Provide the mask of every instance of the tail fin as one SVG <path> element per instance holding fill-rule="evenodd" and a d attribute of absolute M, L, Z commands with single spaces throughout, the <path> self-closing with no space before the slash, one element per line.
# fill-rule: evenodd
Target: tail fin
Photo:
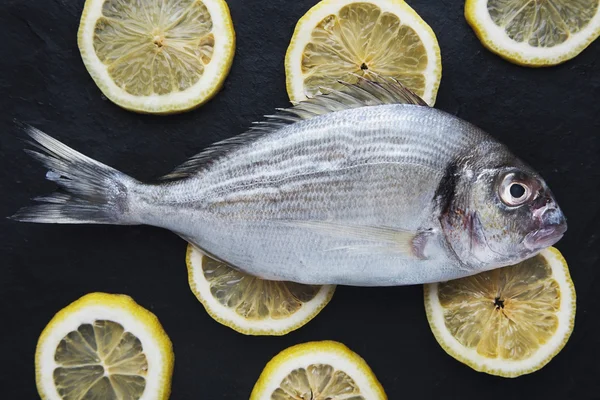
<path fill-rule="evenodd" d="M 10 218 L 25 222 L 45 223 L 100 224 L 130 224 L 127 217 L 128 203 L 127 197 L 129 189 L 138 182 L 118 171 L 94 160 L 72 149 L 35 128 L 19 123 L 33 140 L 28 143 L 42 151 L 24 150 L 50 170 L 46 173 L 46 179 L 56 182 L 65 192 L 56 192 L 46 197 L 33 199 L 44 204 L 23 208 Z"/>

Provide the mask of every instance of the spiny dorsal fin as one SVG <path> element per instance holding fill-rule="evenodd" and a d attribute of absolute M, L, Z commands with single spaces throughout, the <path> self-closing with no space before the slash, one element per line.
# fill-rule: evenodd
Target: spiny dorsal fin
<path fill-rule="evenodd" d="M 259 137 L 294 123 L 328 113 L 356 108 L 389 104 L 411 104 L 423 106 L 429 106 L 422 99 L 395 79 L 371 73 L 375 80 L 370 80 L 358 75 L 356 83 L 337 81 L 344 87 L 340 90 L 325 88 L 320 88 L 320 94 L 298 103 L 289 108 L 279 108 L 274 115 L 266 115 L 263 121 L 255 122 L 247 132 L 229 139 L 214 144 L 202 152 L 192 157 L 167 175 L 160 179 L 165 180 L 180 179 L 194 174 L 205 167 L 211 162 L 228 153 L 234 149 Z"/>
<path fill-rule="evenodd" d="M 391 104 L 411 104 L 428 106 L 421 98 L 393 78 L 372 74 L 376 80 L 370 80 L 356 74 L 357 82 L 352 84 L 342 81 L 337 81 L 345 87 L 339 90 L 324 88 L 320 89 L 320 94 L 296 104 L 292 108 L 278 109 L 278 113 L 265 116 L 267 120 L 257 123 L 260 128 L 270 127 L 274 129 L 281 128 L 280 124 L 287 124 L 296 122 L 332 112 L 368 106 Z"/>

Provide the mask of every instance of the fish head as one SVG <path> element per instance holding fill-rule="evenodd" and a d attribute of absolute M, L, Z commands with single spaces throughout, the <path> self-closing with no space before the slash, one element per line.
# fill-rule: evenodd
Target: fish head
<path fill-rule="evenodd" d="M 514 157 L 505 157 L 499 160 L 489 156 L 487 160 L 478 165 L 467 165 L 460 170 L 454 197 L 441 221 L 448 241 L 456 254 L 465 265 L 481 271 L 514 264 L 531 257 L 560 240 L 567 229 L 566 219 L 547 184 L 533 169 Z"/>

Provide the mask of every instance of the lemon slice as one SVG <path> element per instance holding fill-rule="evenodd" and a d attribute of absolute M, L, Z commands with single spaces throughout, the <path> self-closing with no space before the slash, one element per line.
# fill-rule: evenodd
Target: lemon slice
<path fill-rule="evenodd" d="M 303 326 L 315 317 L 330 301 L 335 290 L 335 285 L 305 285 L 291 282 L 271 281 L 260 279 L 237 270 L 221 262 L 204 255 L 192 245 L 188 245 L 186 259 L 190 288 L 214 320 L 241 333 L 249 335 L 284 335 Z"/>
<path fill-rule="evenodd" d="M 388 399 L 383 388 L 366 362 L 359 356 L 344 345 L 333 341 L 323 341 L 300 344 L 289 348 L 276 355 L 265 367 L 253 389 L 250 400 L 295 400 L 299 399 L 314 400 L 375 400 Z"/>
<path fill-rule="evenodd" d="M 356 79 L 355 74 L 376 80 L 377 75 L 394 77 L 417 94 L 430 105 L 434 104 L 441 77 L 441 55 L 435 34 L 414 10 L 402 0 L 323 0 L 313 7 L 298 21 L 285 58 L 286 84 L 290 100 L 297 102 L 318 94 L 321 87 L 339 89 L 338 80 L 354 83 Z"/>
<path fill-rule="evenodd" d="M 39 338 L 35 357 L 37 389 L 43 400 L 99 399 L 142 400 L 169 399 L 174 359 L 171 343 L 155 315 L 140 306 L 127 296 L 98 293 L 92 293 L 79 299 L 57 313 L 44 330 Z"/>
<path fill-rule="evenodd" d="M 599 36 L 600 32 L 599 0 L 467 0 L 465 6 L 465 17 L 485 47 L 509 61 L 522 65 L 538 67 L 555 65 L 575 57 Z"/>
<path fill-rule="evenodd" d="M 425 304 L 428 321 L 436 339 L 448 354 L 478 371 L 506 377 L 514 377 L 533 372 L 543 367 L 564 347 L 573 329 L 576 305 L 576 295 L 566 262 L 558 250 L 549 248 L 542 251 L 539 255 L 515 265 L 448 282 L 425 285 Z"/>
<path fill-rule="evenodd" d="M 235 47 L 235 35 L 228 7 L 224 0 L 178 0 L 150 1 L 128 0 L 86 0 L 78 33 L 78 45 L 86 68 L 104 95 L 117 104 L 132 111 L 165 114 L 184 111 L 201 105 L 217 93 L 229 71 L 233 59 Z"/>

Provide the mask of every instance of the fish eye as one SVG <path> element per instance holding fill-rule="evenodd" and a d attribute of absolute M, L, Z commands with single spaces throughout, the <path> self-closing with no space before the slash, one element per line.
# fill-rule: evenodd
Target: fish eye
<path fill-rule="evenodd" d="M 512 197 L 516 199 L 523 197 L 526 191 L 525 187 L 522 184 L 518 183 L 514 183 L 510 185 L 510 189 L 509 190 Z"/>
<path fill-rule="evenodd" d="M 499 186 L 499 196 L 502 202 L 508 206 L 512 207 L 516 207 L 526 203 L 531 199 L 533 192 L 532 186 L 528 184 L 525 179 L 519 179 L 515 173 L 507 173 L 502 179 L 501 183 Z"/>

